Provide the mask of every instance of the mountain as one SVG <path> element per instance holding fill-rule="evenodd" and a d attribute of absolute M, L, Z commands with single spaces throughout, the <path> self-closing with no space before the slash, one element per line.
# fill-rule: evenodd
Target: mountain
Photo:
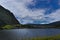
<path fill-rule="evenodd" d="M 1 26 L 5 26 L 4 29 L 5 27 L 8 28 L 12 27 L 14 26 L 9 26 L 9 25 L 13 25 L 19 28 L 56 28 L 60 28 L 60 21 L 58 21 L 48 24 L 26 24 L 24 25 L 19 23 L 17 19 L 15 17 L 12 12 L 11 12 L 7 9 L 6 9 L 0 5 L 0 29 L 1 27 Z M 6 26 L 4 25 L 8 25 L 7 26 Z M 17 26 L 17 24 L 18 24 L 18 25 Z M 20 27 L 20 26 L 21 26 L 22 27 Z"/>
<path fill-rule="evenodd" d="M 22 27 L 27 28 L 60 28 L 60 21 L 56 21 L 58 22 L 54 22 L 49 24 L 28 24 L 22 25 Z"/>
<path fill-rule="evenodd" d="M 0 26 L 7 25 L 13 25 L 20 24 L 13 14 L 12 12 L 11 12 L 7 9 L 6 9 L 0 5 Z"/>
<path fill-rule="evenodd" d="M 55 21 L 57 22 L 55 22 L 48 24 L 57 28 L 60 28 L 60 21 Z"/>

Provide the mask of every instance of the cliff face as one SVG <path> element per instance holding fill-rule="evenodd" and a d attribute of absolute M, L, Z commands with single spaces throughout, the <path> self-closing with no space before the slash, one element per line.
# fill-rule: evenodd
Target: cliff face
<path fill-rule="evenodd" d="M 19 24 L 19 23 L 13 14 L 14 13 L 12 13 L 8 10 L 1 6 L 0 7 L 0 26 L 3 25 L 12 25 Z"/>

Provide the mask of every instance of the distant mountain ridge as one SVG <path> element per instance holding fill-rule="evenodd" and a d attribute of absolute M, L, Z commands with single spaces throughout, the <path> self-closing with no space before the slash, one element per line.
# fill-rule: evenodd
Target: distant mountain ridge
<path fill-rule="evenodd" d="M 22 25 L 26 28 L 60 28 L 60 21 L 58 21 L 48 24 L 28 24 Z"/>
<path fill-rule="evenodd" d="M 6 9 L 0 5 L 0 26 L 5 25 L 13 25 L 20 24 L 13 14 L 12 12 L 11 12 L 7 9 Z"/>

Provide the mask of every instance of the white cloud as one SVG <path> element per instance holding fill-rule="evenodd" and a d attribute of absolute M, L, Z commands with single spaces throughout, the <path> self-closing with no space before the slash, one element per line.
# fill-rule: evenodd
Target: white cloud
<path fill-rule="evenodd" d="M 50 17 L 51 19 L 55 19 L 50 21 L 51 22 L 60 21 L 60 9 L 57 10 L 49 15 L 47 16 Z"/>
<path fill-rule="evenodd" d="M 38 22 L 39 18 L 41 20 L 46 20 L 45 16 L 46 18 L 46 16 L 52 19 L 56 19 L 54 20 L 49 20 L 49 22 L 60 21 L 60 9 L 55 12 L 54 12 L 49 15 L 44 15 L 44 14 L 46 10 L 44 9 L 37 9 L 33 11 L 28 9 L 27 9 L 26 5 L 29 3 L 34 4 L 32 1 L 34 0 L 0 0 L 0 4 L 11 11 L 12 13 L 13 11 L 13 13 L 16 17 L 20 17 L 20 19 L 21 19 L 27 16 L 31 17 L 31 18 L 36 20 L 36 18 Z M 24 23 L 29 23 L 29 22 L 33 23 L 32 20 L 23 20 L 25 21 L 22 23 L 26 24 Z M 19 18 L 18 20 L 20 21 Z M 43 22 L 43 24 L 44 24 L 44 23 Z"/>
<path fill-rule="evenodd" d="M 46 11 L 44 9 L 41 9 L 41 10 L 36 10 L 32 12 L 31 10 L 27 9 L 26 4 L 32 1 L 32 0 L 22 0 L 20 2 L 16 2 L 15 0 L 8 0 L 7 2 L 5 2 L 4 3 L 2 2 L 2 5 L 14 13 L 14 12 L 17 12 L 17 13 L 15 13 L 16 15 L 21 15 L 22 17 L 24 17 L 28 15 L 28 16 L 38 16 L 38 15 L 43 15 L 44 12 Z M 16 10 L 15 9 L 16 9 Z M 15 10 L 15 11 L 14 11 Z M 19 10 L 19 11 L 18 11 Z M 18 14 L 17 14 L 18 13 Z"/>

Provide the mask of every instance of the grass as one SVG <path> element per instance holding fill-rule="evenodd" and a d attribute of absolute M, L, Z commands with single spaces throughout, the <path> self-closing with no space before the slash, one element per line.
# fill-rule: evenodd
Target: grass
<path fill-rule="evenodd" d="M 21 25 L 17 24 L 15 25 L 7 25 L 0 27 L 3 29 L 11 29 L 18 28 L 19 26 L 19 29 Z"/>
<path fill-rule="evenodd" d="M 60 40 L 60 35 L 55 35 L 57 36 L 52 36 L 46 37 L 48 36 L 43 37 L 39 37 L 31 38 L 25 38 L 21 40 Z"/>
<path fill-rule="evenodd" d="M 11 29 L 15 27 L 11 25 L 5 25 L 5 26 L 1 28 L 6 29 Z"/>

